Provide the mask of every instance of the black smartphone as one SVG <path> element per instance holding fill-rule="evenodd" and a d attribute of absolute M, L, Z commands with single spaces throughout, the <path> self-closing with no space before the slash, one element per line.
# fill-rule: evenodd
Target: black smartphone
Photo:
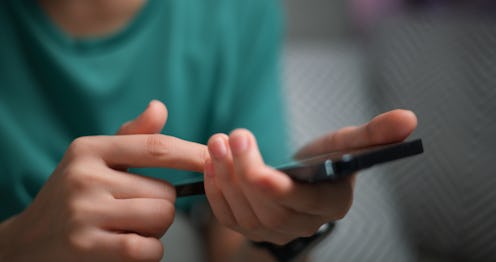
<path fill-rule="evenodd" d="M 296 160 L 275 168 L 279 170 L 297 181 L 307 183 L 316 183 L 326 181 L 335 181 L 348 176 L 356 172 L 376 165 L 416 155 L 423 153 L 423 145 L 421 139 L 417 139 L 411 141 L 365 148 L 342 151 L 336 151 L 300 160 Z M 204 190 L 203 181 L 194 183 L 176 186 L 177 197 L 181 197 L 194 195 L 205 194 Z"/>

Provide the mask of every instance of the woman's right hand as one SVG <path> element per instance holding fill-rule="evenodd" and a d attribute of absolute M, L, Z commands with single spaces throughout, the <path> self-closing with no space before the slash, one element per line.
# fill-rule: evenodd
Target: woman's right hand
<path fill-rule="evenodd" d="M 207 155 L 205 146 L 168 136 L 157 134 L 165 124 L 167 112 L 162 103 L 152 102 L 145 112 L 135 120 L 124 125 L 116 136 L 96 136 L 79 138 L 72 142 L 58 166 L 30 206 L 20 214 L 8 220 L 0 225 L 0 237 L 9 242 L 0 251 L 6 261 L 159 261 L 163 254 L 163 248 L 159 239 L 172 223 L 174 215 L 175 190 L 170 184 L 160 180 L 144 177 L 127 172 L 128 167 L 162 167 L 183 169 L 201 172 Z"/>

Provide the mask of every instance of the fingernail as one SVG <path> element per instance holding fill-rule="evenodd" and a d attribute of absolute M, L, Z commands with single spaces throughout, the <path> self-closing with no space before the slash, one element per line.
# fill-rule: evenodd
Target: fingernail
<path fill-rule="evenodd" d="M 224 140 L 220 138 L 216 138 L 213 142 L 212 140 L 211 146 L 209 148 L 210 152 L 216 160 L 217 159 L 223 159 L 227 154 L 227 148 Z"/>
<path fill-rule="evenodd" d="M 248 137 L 244 134 L 238 134 L 240 133 L 233 135 L 231 138 L 231 145 L 233 153 L 237 155 L 242 154 L 248 150 L 249 141 Z"/>

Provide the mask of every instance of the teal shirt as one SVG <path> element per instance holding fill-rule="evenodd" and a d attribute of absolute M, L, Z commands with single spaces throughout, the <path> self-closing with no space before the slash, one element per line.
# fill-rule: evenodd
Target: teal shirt
<path fill-rule="evenodd" d="M 287 155 L 287 139 L 279 79 L 279 54 L 282 34 L 280 5 L 275 0 L 149 0 L 127 26 L 114 34 L 96 39 L 73 39 L 54 25 L 34 0 L 5 0 L 0 2 L 0 178 L 0 221 L 20 212 L 31 202 L 61 159 L 70 142 L 80 136 L 114 134 L 121 124 L 137 116 L 152 99 L 162 100 L 167 106 L 170 113 L 164 133 L 188 140 L 203 143 L 215 132 L 230 132 L 233 128 L 246 127 L 256 134 L 263 155 L 267 163 L 274 163 Z M 202 175 L 163 169 L 144 169 L 136 172 L 167 180 L 175 184 L 200 180 Z M 178 205 L 183 207 L 188 203 L 179 201 Z"/>

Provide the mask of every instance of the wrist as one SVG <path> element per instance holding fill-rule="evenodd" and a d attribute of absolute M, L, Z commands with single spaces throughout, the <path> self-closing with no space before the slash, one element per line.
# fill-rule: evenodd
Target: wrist
<path fill-rule="evenodd" d="M 313 236 L 307 237 L 298 238 L 282 246 L 277 245 L 267 242 L 252 242 L 252 246 L 259 248 L 257 249 L 265 250 L 271 255 L 274 260 L 273 261 L 281 262 L 304 261 L 309 253 L 312 249 L 332 232 L 334 228 L 335 224 L 331 222 L 323 225 L 320 228 Z"/>
<path fill-rule="evenodd" d="M 250 241 L 241 234 L 225 227 L 217 223 L 216 219 L 212 217 L 209 224 L 208 228 L 205 233 L 207 237 L 208 261 L 236 262 L 249 262 L 253 261 L 262 262 L 277 262 L 268 251 L 257 247 Z"/>

